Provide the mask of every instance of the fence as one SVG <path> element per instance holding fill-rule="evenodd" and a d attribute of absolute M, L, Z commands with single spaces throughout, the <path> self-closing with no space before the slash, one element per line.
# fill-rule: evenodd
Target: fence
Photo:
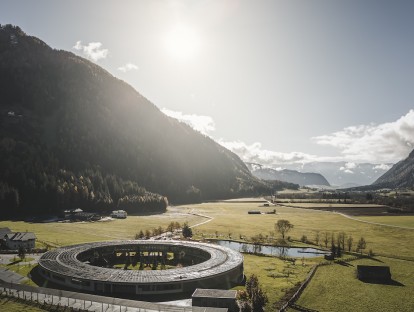
<path fill-rule="evenodd" d="M 280 308 L 279 312 L 283 312 L 285 311 L 297 301 L 303 291 L 307 286 L 315 274 L 317 269 L 321 266 L 330 265 L 334 264 L 335 263 L 348 262 L 359 259 L 361 257 L 356 256 L 352 256 L 344 259 L 339 259 L 334 261 L 330 261 L 322 262 L 314 266 L 303 283 L 302 283 L 298 289 L 290 299 Z"/>
<path fill-rule="evenodd" d="M 221 309 L 194 307 L 182 307 L 139 301 L 86 294 L 54 289 L 13 284 L 3 283 L 0 286 L 0 297 L 14 298 L 18 301 L 23 301 L 28 304 L 37 306 L 49 311 L 77 311 L 82 312 L 86 311 L 105 312 L 195 312 L 199 312 L 203 311 L 210 312 L 224 312 L 228 309 Z"/>

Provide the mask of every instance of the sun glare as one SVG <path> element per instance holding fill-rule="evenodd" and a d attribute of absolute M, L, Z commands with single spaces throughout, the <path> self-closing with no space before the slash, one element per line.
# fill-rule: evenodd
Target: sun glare
<path fill-rule="evenodd" d="M 195 57 L 197 53 L 200 48 L 200 39 L 198 35 L 195 30 L 183 25 L 181 25 L 174 28 L 167 34 L 165 42 L 167 51 L 172 58 L 179 60 L 189 60 Z"/>

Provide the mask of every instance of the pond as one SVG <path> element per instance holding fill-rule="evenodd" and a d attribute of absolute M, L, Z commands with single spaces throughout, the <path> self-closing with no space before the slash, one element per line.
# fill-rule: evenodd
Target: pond
<path fill-rule="evenodd" d="M 299 247 L 288 247 L 278 246 L 260 245 L 256 245 L 248 243 L 244 243 L 222 240 L 218 240 L 215 242 L 219 245 L 227 247 L 240 252 L 249 253 L 260 253 L 265 255 L 269 255 L 279 257 L 301 258 L 303 257 L 305 258 L 320 257 L 326 254 L 330 254 L 330 252 L 325 251 L 318 249 L 313 248 Z"/>

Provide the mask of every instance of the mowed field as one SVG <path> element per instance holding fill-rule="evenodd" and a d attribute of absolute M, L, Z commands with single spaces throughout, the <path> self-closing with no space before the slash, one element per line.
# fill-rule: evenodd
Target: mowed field
<path fill-rule="evenodd" d="M 414 285 L 414 269 L 413 262 L 399 260 L 381 257 L 377 257 L 376 261 L 368 259 L 362 259 L 349 262 L 348 266 L 337 264 L 319 267 L 311 282 L 303 292 L 297 303 L 301 306 L 322 312 L 325 311 L 376 311 L 380 312 L 393 311 L 409 312 L 414 311 L 414 301 L 413 297 Z M 357 279 L 355 271 L 357 265 L 390 265 L 393 283 L 389 285 L 370 283 L 365 283 Z"/>
<path fill-rule="evenodd" d="M 412 215 L 404 215 L 400 216 L 358 216 L 358 219 L 369 222 L 384 224 L 395 226 L 407 227 L 414 228 L 414 216 Z"/>
<path fill-rule="evenodd" d="M 318 231 L 321 237 L 325 232 L 334 233 L 344 232 L 347 236 L 351 235 L 354 239 L 354 245 L 363 236 L 367 243 L 366 252 L 370 249 L 377 254 L 401 256 L 414 259 L 414 246 L 412 242 L 414 235 L 414 229 L 402 229 L 365 223 L 350 219 L 336 213 L 315 210 L 275 206 L 265 207 L 258 203 L 206 203 L 197 205 L 192 205 L 191 208 L 201 214 L 211 216 L 213 220 L 196 228 L 196 234 L 208 236 L 213 235 L 217 231 L 219 235 L 225 238 L 230 234 L 233 239 L 237 239 L 241 236 L 249 238 L 260 233 L 265 236 L 275 232 L 274 225 L 279 219 L 288 219 L 295 227 L 286 235 L 297 241 L 304 235 L 313 242 Z M 275 208 L 277 215 L 271 214 L 248 215 L 248 210 L 259 210 L 263 212 L 269 212 Z"/>
<path fill-rule="evenodd" d="M 318 231 L 322 238 L 324 233 L 335 233 L 344 232 L 347 236 L 352 235 L 354 239 L 354 249 L 359 238 L 363 236 L 368 244 L 365 253 L 370 249 L 376 254 L 400 257 L 414 260 L 414 248 L 412 242 L 414 238 L 414 229 L 404 229 L 370 224 L 347 218 L 339 214 L 317 210 L 275 206 L 265 207 L 259 202 L 228 201 L 169 207 L 167 213 L 150 216 L 131 216 L 126 219 L 107 222 L 79 223 L 31 223 L 6 221 L 0 222 L 0 227 L 8 227 L 14 231 L 34 231 L 39 240 L 52 245 L 61 246 L 84 242 L 120 239 L 133 239 L 140 230 L 151 230 L 160 226 L 164 228 L 172 221 L 187 222 L 192 226 L 200 224 L 192 228 L 195 238 L 216 238 L 216 234 L 221 238 L 238 240 L 242 237 L 247 239 L 259 234 L 280 237 L 273 227 L 279 219 L 288 219 L 295 227 L 286 235 L 291 237 L 293 245 L 299 245 L 300 238 L 306 234 L 308 241 L 313 241 Z M 258 275 L 260 281 L 270 300 L 267 311 L 276 311 L 272 304 L 282 298 L 284 292 L 305 278 L 313 264 L 322 260 L 305 260 L 304 266 L 299 259 L 295 265 L 279 259 L 249 255 L 245 255 L 245 272 L 247 276 L 254 274 Z M 392 295 L 407 299 L 407 305 L 414 303 L 414 298 L 405 297 L 405 293 L 414 293 L 414 285 L 398 275 L 414 271 L 414 262 L 398 260 L 384 257 L 382 261 L 390 265 L 393 278 L 405 285 L 393 288 Z M 326 278 L 325 292 L 329 293 L 330 283 L 340 284 L 343 293 L 350 292 L 354 284 L 343 278 L 342 266 L 334 265 L 321 268 L 316 275 L 324 274 L 331 277 L 331 274 L 339 274 L 331 279 Z M 363 294 L 366 290 L 366 299 L 361 302 L 359 307 L 369 310 L 370 300 L 379 293 L 371 291 L 370 285 L 362 284 L 359 289 Z M 318 301 L 328 310 L 335 310 L 329 304 L 330 300 L 322 298 L 310 301 L 304 296 L 301 302 L 306 307 L 313 307 Z M 248 214 L 248 210 L 259 210 L 263 212 L 271 212 L 275 208 L 278 214 Z M 312 281 L 309 286 L 310 292 L 314 286 L 317 292 L 318 286 Z M 383 296 L 374 300 L 387 301 L 389 297 Z M 333 273 L 329 271 L 337 267 L 338 271 Z M 353 260 L 352 265 L 359 263 Z"/>
<path fill-rule="evenodd" d="M 28 312 L 39 312 L 48 311 L 36 307 L 32 307 L 32 306 L 17 302 L 17 300 L 8 298 L 0 298 L 0 311 L 9 312 L 19 312 L 23 311 Z"/>
<path fill-rule="evenodd" d="M 190 225 L 205 221 L 205 218 L 197 216 L 187 213 L 187 210 L 183 210 L 183 213 L 174 210 L 163 214 L 146 216 L 130 216 L 126 219 L 116 219 L 112 221 L 104 222 L 85 222 L 63 223 L 56 222 L 50 223 L 30 223 L 19 221 L 0 221 L 0 227 L 8 227 L 13 231 L 31 231 L 35 233 L 39 241 L 48 243 L 54 246 L 62 246 L 79 243 L 97 241 L 124 239 L 135 239 L 135 234 L 142 230 L 151 230 L 160 226 L 164 228 L 172 221 L 176 221 L 181 223 L 188 222 Z"/>

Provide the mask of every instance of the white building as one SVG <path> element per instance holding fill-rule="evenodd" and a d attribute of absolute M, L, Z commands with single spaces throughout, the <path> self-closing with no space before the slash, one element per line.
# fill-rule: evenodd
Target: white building
<path fill-rule="evenodd" d="M 26 250 L 30 250 L 34 248 L 35 248 L 35 243 L 36 237 L 34 233 L 32 232 L 17 232 L 15 233 L 10 233 L 5 235 L 5 243 L 6 247 L 13 250 L 17 250 L 21 247 L 25 248 Z"/>
<path fill-rule="evenodd" d="M 127 212 L 123 210 L 115 210 L 114 212 L 113 210 L 110 216 L 113 218 L 119 218 L 123 219 L 127 218 Z"/>

